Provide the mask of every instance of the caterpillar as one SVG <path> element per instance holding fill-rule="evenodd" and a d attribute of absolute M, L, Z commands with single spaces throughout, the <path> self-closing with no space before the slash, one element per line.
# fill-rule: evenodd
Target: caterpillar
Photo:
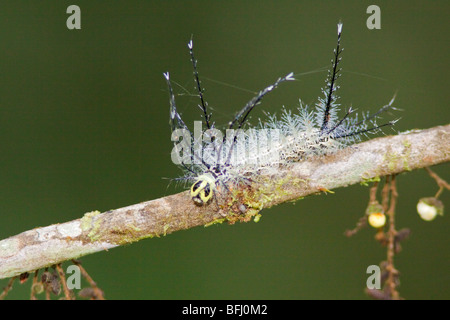
<path fill-rule="evenodd" d="M 280 117 L 269 115 L 267 119 L 252 127 L 247 125 L 249 114 L 259 104 L 266 95 L 285 82 L 295 80 L 293 72 L 280 78 L 262 90 L 241 109 L 222 131 L 217 129 L 208 108 L 208 104 L 205 99 L 198 72 L 196 59 L 194 55 L 192 39 L 188 44 L 193 70 L 194 80 L 203 120 L 194 122 L 194 131 L 189 130 L 177 109 L 174 92 L 171 84 L 169 72 L 164 73 L 169 93 L 170 115 L 170 123 L 174 145 L 172 152 L 172 161 L 184 170 L 184 176 L 175 180 L 191 182 L 190 195 L 194 203 L 200 206 L 207 205 L 216 195 L 219 189 L 227 191 L 236 186 L 256 181 L 261 172 L 271 172 L 282 166 L 288 166 L 293 163 L 315 156 L 329 154 L 360 141 L 365 135 L 379 133 L 383 127 L 395 125 L 397 119 L 378 125 L 377 121 L 382 114 L 390 110 L 397 110 L 393 106 L 395 96 L 386 104 L 373 113 L 363 113 L 360 119 L 354 109 L 349 108 L 339 117 L 340 106 L 336 92 L 339 88 L 337 81 L 341 74 L 340 64 L 342 51 L 341 40 L 343 24 L 339 23 L 337 27 L 337 42 L 333 55 L 325 86 L 320 90 L 322 94 L 313 108 L 303 104 L 301 100 L 296 112 L 283 108 Z"/>

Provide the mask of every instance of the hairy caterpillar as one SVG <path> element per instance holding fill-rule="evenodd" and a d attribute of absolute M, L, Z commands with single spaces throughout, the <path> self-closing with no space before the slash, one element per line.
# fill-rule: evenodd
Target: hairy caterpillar
<path fill-rule="evenodd" d="M 271 85 L 262 90 L 240 110 L 228 124 L 224 132 L 217 129 L 211 119 L 212 115 L 208 113 L 208 105 L 204 97 L 197 69 L 197 61 L 194 56 L 192 39 L 188 44 L 193 70 L 196 88 L 200 102 L 199 106 L 202 111 L 203 122 L 195 122 L 193 134 L 188 128 L 177 111 L 174 94 L 168 72 L 164 74 L 168 87 L 170 99 L 170 122 L 174 144 L 171 160 L 182 168 L 185 175 L 177 180 L 192 182 L 191 198 L 198 205 L 205 205 L 214 197 L 218 189 L 230 191 L 230 187 L 258 180 L 258 175 L 263 171 L 275 170 L 280 166 L 288 166 L 292 163 L 313 156 L 328 154 L 359 141 L 366 134 L 379 132 L 382 127 L 394 125 L 397 120 L 387 122 L 380 125 L 376 123 L 381 113 L 396 109 L 392 106 L 394 99 L 373 114 L 365 113 L 360 120 L 353 109 L 349 108 L 342 117 L 338 117 L 339 107 L 336 91 L 339 87 L 336 83 L 341 74 L 339 66 L 342 50 L 340 42 L 342 33 L 342 22 L 337 27 L 337 43 L 326 82 L 318 101 L 313 109 L 301 103 L 297 113 L 283 109 L 280 118 L 269 116 L 267 120 L 254 127 L 244 128 L 250 112 L 260 103 L 264 96 L 284 82 L 294 80 L 292 73 L 278 79 Z"/>

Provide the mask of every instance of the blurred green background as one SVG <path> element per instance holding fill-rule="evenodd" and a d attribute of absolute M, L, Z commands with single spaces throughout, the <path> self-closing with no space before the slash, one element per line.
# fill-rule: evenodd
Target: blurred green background
<path fill-rule="evenodd" d="M 214 110 L 214 119 L 219 125 L 227 122 L 253 95 L 246 90 L 256 92 L 288 72 L 307 72 L 329 65 L 335 43 L 337 22 L 344 21 L 341 104 L 364 110 L 375 110 L 397 93 L 396 106 L 402 109 L 396 131 L 430 127 L 449 123 L 448 70 L 449 66 L 448 1 L 378 1 L 381 11 L 381 30 L 368 30 L 366 9 L 371 1 L 7 1 L 0 3 L 0 240 L 35 227 L 81 218 L 85 212 L 96 210 L 105 211 L 172 194 L 183 190 L 163 178 L 179 177 L 180 171 L 170 160 L 169 97 L 162 73 L 168 71 L 176 83 L 177 103 L 187 124 L 200 119 L 196 99 L 185 94 L 194 90 L 187 44 L 192 35 L 207 101 Z M 367 187 L 351 186 L 327 195 L 315 196 L 264 211 L 260 222 L 195 228 L 158 239 L 151 239 L 82 258 L 82 262 L 109 299 L 365 299 L 366 268 L 385 259 L 386 251 L 373 238 L 375 232 L 367 227 L 350 239 L 342 235 L 363 215 L 369 196 Z M 424 170 L 398 176 L 399 196 L 397 211 L 397 228 L 409 227 L 413 232 L 394 261 L 401 274 L 400 295 L 410 299 L 450 299 L 448 215 L 431 222 L 421 221 L 414 208 L 419 198 L 434 195 L 438 188 Z M 275 112 L 283 106 L 297 107 L 299 98 L 310 104 L 315 103 L 326 76 L 326 71 L 297 77 L 298 81 L 283 85 L 264 100 L 253 121 L 265 111 Z M 66 9 L 71 3 L 81 7 L 81 30 L 68 30 Z M 8 299 L 29 299 L 29 288 L 28 284 L 14 287 Z M 445 179 L 450 180 L 448 163 L 434 168 Z M 450 207 L 450 193 L 444 192 L 440 199 Z M 0 280 L 1 288 L 8 280 Z"/>

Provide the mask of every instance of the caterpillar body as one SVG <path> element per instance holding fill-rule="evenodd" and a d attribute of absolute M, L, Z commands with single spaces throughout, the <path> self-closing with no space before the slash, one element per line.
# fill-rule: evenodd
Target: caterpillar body
<path fill-rule="evenodd" d="M 335 94 L 339 87 L 336 83 L 341 74 L 340 64 L 342 50 L 341 46 L 342 22 L 337 27 L 337 43 L 325 86 L 313 109 L 301 103 L 296 113 L 283 108 L 280 117 L 272 116 L 253 127 L 246 127 L 248 116 L 267 94 L 283 83 L 294 79 L 293 72 L 280 78 L 260 92 L 244 106 L 228 124 L 224 133 L 216 128 L 208 111 L 208 105 L 204 97 L 197 69 L 197 61 L 194 56 L 192 39 L 188 46 L 193 67 L 194 80 L 200 101 L 199 106 L 202 111 L 203 122 L 196 122 L 193 134 L 184 122 L 177 110 L 175 99 L 168 72 L 164 74 L 168 87 L 170 99 L 170 122 L 174 144 L 171 160 L 183 169 L 184 176 L 175 180 L 191 182 L 190 195 L 196 205 L 205 205 L 216 196 L 219 190 L 228 192 L 236 186 L 256 181 L 261 172 L 269 173 L 282 166 L 287 166 L 307 158 L 332 153 L 361 140 L 363 136 L 380 132 L 382 127 L 394 125 L 397 119 L 378 125 L 377 121 L 382 113 L 396 109 L 392 106 L 394 99 L 373 114 L 365 113 L 360 119 L 351 107 L 339 118 L 340 105 L 336 101 L 340 98 Z"/>

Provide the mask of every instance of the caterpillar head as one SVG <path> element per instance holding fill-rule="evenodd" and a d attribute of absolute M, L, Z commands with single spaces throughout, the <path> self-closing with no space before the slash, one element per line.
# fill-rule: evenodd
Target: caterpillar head
<path fill-rule="evenodd" d="M 205 205 L 211 200 L 214 194 L 215 186 L 216 182 L 214 178 L 211 174 L 203 174 L 198 176 L 195 182 L 191 187 L 191 197 L 195 204 L 200 206 Z"/>

